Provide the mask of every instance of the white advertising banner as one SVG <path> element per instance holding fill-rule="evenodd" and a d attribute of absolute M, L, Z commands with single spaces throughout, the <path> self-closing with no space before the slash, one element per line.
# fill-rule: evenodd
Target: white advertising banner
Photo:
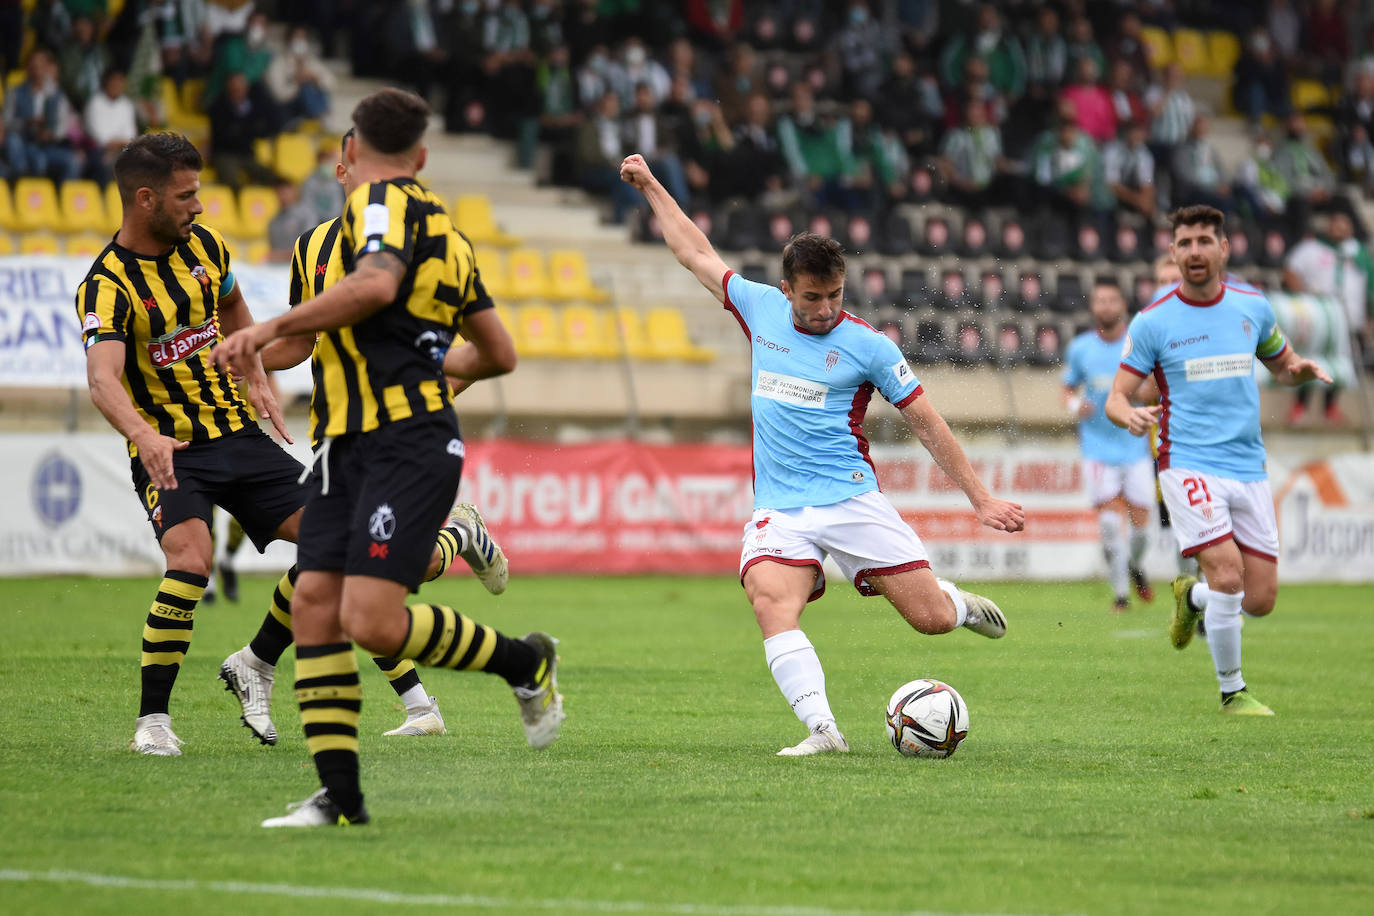
<path fill-rule="evenodd" d="M 30 257 L 0 257 L 0 386 L 70 388 L 85 388 L 86 382 L 85 360 L 75 306 L 75 292 L 92 265 L 84 258 Z M 273 317 L 288 308 L 289 268 L 285 265 L 232 265 L 233 272 L 254 317 L 259 320 Z M 309 393 L 312 384 L 308 363 L 277 374 L 278 383 L 286 394 Z"/>

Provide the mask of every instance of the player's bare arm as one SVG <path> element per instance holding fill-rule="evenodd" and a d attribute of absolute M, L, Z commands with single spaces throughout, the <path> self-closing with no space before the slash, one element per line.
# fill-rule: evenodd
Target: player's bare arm
<path fill-rule="evenodd" d="M 1330 384 L 1333 380 L 1328 373 L 1312 360 L 1301 357 L 1290 345 L 1275 358 L 1261 361 L 1281 385 L 1294 386 L 1317 380 Z"/>
<path fill-rule="evenodd" d="M 249 385 L 248 397 L 251 404 L 260 417 L 270 420 L 278 435 L 289 444 L 294 442 L 286 427 L 275 389 L 269 384 L 262 364 L 256 353 L 244 361 L 242 373 Z M 218 305 L 218 315 L 221 332 L 227 337 L 236 332 L 253 326 L 254 322 L 240 288 L 237 284 L 228 294 L 220 299 Z"/>
<path fill-rule="evenodd" d="M 313 352 L 317 335 L 308 334 L 284 336 L 272 341 L 261 350 L 259 356 L 264 369 L 269 372 L 288 369 L 298 365 L 310 357 Z"/>
<path fill-rule="evenodd" d="M 514 370 L 517 362 L 517 356 L 511 336 L 495 309 L 485 309 L 464 318 L 460 329 L 465 341 L 450 348 L 443 361 L 443 371 L 455 388 L 462 390 L 471 382 L 506 374 Z"/>
<path fill-rule="evenodd" d="M 966 495 L 983 525 L 997 530 L 1015 532 L 1023 530 L 1025 526 L 1025 515 L 1021 505 L 992 496 L 978 477 L 963 450 L 946 423 L 924 393 L 902 409 L 903 416 L 914 433 L 938 465 Z"/>
<path fill-rule="evenodd" d="M 137 411 L 122 384 L 126 353 L 124 341 L 107 340 L 95 343 L 86 351 L 88 383 L 92 402 L 112 426 L 134 445 L 153 485 L 162 490 L 176 489 L 177 484 L 173 468 L 173 452 L 186 448 L 190 444 L 159 434 Z"/>
<path fill-rule="evenodd" d="M 621 178 L 643 194 L 660 224 L 665 242 L 683 266 L 691 270 L 701 284 L 723 303 L 726 295 L 721 282 L 728 268 L 713 248 L 704 234 L 682 210 L 652 173 L 641 155 L 633 154 L 624 160 L 621 167 Z"/>
<path fill-rule="evenodd" d="M 1132 405 L 1132 399 L 1138 399 L 1144 378 L 1119 367 L 1114 380 L 1112 390 L 1107 399 L 1104 410 L 1105 414 L 1115 425 L 1128 429 L 1133 435 L 1144 436 L 1157 421 L 1162 409 L 1160 405 L 1138 406 Z"/>
<path fill-rule="evenodd" d="M 229 336 L 215 349 L 215 365 L 220 368 L 244 365 L 272 340 L 282 337 L 337 329 L 355 324 L 394 301 L 408 266 L 397 256 L 386 251 L 367 254 L 357 262 L 356 269 L 314 298 L 269 321 L 242 329 Z"/>

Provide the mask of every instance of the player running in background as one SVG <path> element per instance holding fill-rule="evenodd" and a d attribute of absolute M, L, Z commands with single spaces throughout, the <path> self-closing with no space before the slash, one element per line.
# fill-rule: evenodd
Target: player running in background
<path fill-rule="evenodd" d="M 297 693 L 306 738 L 322 787 L 285 816 L 264 820 L 263 827 L 306 827 L 366 823 L 369 819 L 360 785 L 357 729 L 362 697 L 352 640 L 373 652 L 430 666 L 497 673 L 514 689 L 529 745 L 538 748 L 553 743 L 563 718 L 562 697 L 557 693 L 555 640 L 538 632 L 516 640 L 475 622 L 447 606 L 405 603 L 422 579 L 429 544 L 454 502 L 465 453 L 441 364 L 465 313 L 477 300 L 475 261 L 470 245 L 458 234 L 438 197 L 414 180 L 425 161 L 429 107 L 415 94 L 387 88 L 362 99 L 352 113 L 356 134 L 346 141 L 344 157 L 358 186 L 348 198 L 338 226 L 343 278 L 280 317 L 232 335 L 215 351 L 220 365 L 241 366 L 257 361 L 257 351 L 279 336 L 320 337 L 315 345 L 312 437 L 319 441 L 301 532 L 298 585 L 292 608 L 297 650 Z"/>
<path fill-rule="evenodd" d="M 793 238 L 784 251 L 782 290 L 747 280 L 726 267 L 706 238 L 652 174 L 641 155 L 631 155 L 622 164 L 621 177 L 643 193 L 662 227 L 664 240 L 682 265 L 736 317 L 753 350 L 752 410 L 755 512 L 744 530 L 740 577 L 763 635 L 766 661 L 783 695 L 810 733 L 802 742 L 779 752 L 783 757 L 849 751 L 826 697 L 824 674 L 815 649 L 798 625 L 803 608 L 824 593 L 823 558 L 828 552 L 862 595 L 883 594 L 915 630 L 936 635 L 964 626 L 993 639 L 1005 635 L 1006 620 L 994 602 L 934 577 L 921 541 L 881 494 L 860 423 L 875 388 L 900 410 L 912 430 L 940 466 L 966 494 L 981 522 L 994 529 L 1015 532 L 1025 527 L 1021 506 L 990 496 L 895 345 L 887 337 L 842 309 L 846 263 L 836 242 L 807 232 Z"/>
<path fill-rule="evenodd" d="M 1148 443 L 1117 427 L 1102 413 L 1121 359 L 1122 341 L 1126 332 L 1127 306 L 1122 290 L 1112 281 L 1098 280 L 1093 289 L 1089 307 L 1098 327 L 1077 336 L 1066 349 L 1063 377 L 1065 406 L 1078 423 L 1084 474 L 1092 503 L 1097 511 L 1104 554 L 1117 612 L 1128 609 L 1128 590 L 1132 583 L 1139 598 L 1149 603 L 1155 595 L 1140 565 L 1149 543 L 1150 507 L 1155 498 L 1155 473 Z M 1129 519 L 1129 539 L 1124 527 Z"/>
<path fill-rule="evenodd" d="M 1229 249 L 1222 212 L 1207 206 L 1190 206 L 1174 211 L 1172 254 L 1182 273 L 1181 285 L 1137 315 L 1129 326 L 1121 362 L 1107 405 L 1107 416 L 1140 437 L 1158 420 L 1160 482 L 1182 554 L 1197 557 L 1208 584 L 1183 574 L 1174 581 L 1175 608 L 1170 625 L 1171 644 L 1182 650 L 1192 639 L 1199 616 L 1205 619 L 1207 639 L 1220 686 L 1222 712 L 1245 715 L 1273 715 L 1273 711 L 1248 692 L 1241 670 L 1241 616 L 1263 617 L 1273 610 L 1277 589 L 1278 532 L 1265 462 L 1253 361 L 1257 355 L 1280 383 L 1294 385 L 1327 376 L 1314 362 L 1301 358 L 1287 343 L 1266 297 L 1222 282 Z M 1160 406 L 1132 406 L 1130 398 L 1151 374 L 1163 394 Z"/>
<path fill-rule="evenodd" d="M 253 324 L 248 308 L 233 278 L 228 250 L 218 232 L 194 221 L 202 209 L 198 196 L 201 155 L 185 137 L 158 132 L 133 140 L 116 159 L 114 170 L 124 209 L 118 235 L 96 259 L 76 294 L 76 308 L 82 325 L 91 401 L 127 440 L 134 485 L 166 559 L 166 571 L 143 627 L 140 706 L 131 750 L 150 756 L 179 756 L 182 743 L 171 728 L 170 695 L 191 641 L 195 611 L 208 582 L 214 550 L 209 524 L 215 504 L 236 516 L 259 551 L 276 538 L 295 541 L 307 489 L 297 480 L 304 468 L 260 429 L 249 400 L 287 442 L 291 442 L 258 359 L 243 363 L 241 375 L 252 386 L 246 399 L 233 377 L 216 368 L 209 354 L 223 334 Z M 244 674 L 236 690 L 245 723 L 264 744 L 277 741 L 270 717 L 271 670 Z M 268 616 L 288 615 L 296 572 L 293 566 L 277 584 Z M 428 572 L 437 576 L 454 557 L 435 547 Z"/>
<path fill-rule="evenodd" d="M 476 298 L 463 314 L 461 329 L 467 339 L 460 347 L 451 347 L 445 357 L 445 371 L 462 382 L 504 374 L 514 369 L 516 356 L 510 336 L 495 314 L 493 304 L 476 276 Z M 436 544 L 450 563 L 455 553 L 463 558 L 491 594 L 502 594 L 508 583 L 508 561 L 474 506 L 460 503 L 454 506 Z M 344 275 L 339 244 L 339 218 L 333 218 L 302 235 L 296 243 L 292 260 L 288 303 L 294 307 L 332 286 Z M 427 694 L 412 660 L 388 658 L 374 653 L 374 661 L 385 674 L 406 710 L 406 719 L 400 726 L 383 733 L 387 736 L 445 735 L 446 727 L 436 698 Z M 290 605 L 276 602 L 252 641 L 225 660 L 221 676 L 228 684 L 245 683 L 258 672 L 274 666 L 291 642 Z M 278 339 L 263 350 L 260 357 L 267 372 L 287 369 L 313 356 L 316 350 L 316 334 L 304 334 Z M 348 196 L 357 186 L 342 150 L 354 131 L 344 134 L 336 176 Z M 270 709 L 271 683 L 268 679 L 265 688 L 247 692 L 256 716 L 265 716 Z M 323 396 L 318 386 L 313 393 L 310 424 L 313 447 L 321 445 L 317 399 Z"/>

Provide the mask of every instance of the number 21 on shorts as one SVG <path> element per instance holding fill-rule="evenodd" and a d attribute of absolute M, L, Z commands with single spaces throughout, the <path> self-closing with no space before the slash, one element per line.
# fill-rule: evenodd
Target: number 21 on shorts
<path fill-rule="evenodd" d="M 1189 477 L 1182 480 L 1185 488 L 1189 507 L 1211 502 L 1211 497 L 1205 480 L 1200 477 Z"/>

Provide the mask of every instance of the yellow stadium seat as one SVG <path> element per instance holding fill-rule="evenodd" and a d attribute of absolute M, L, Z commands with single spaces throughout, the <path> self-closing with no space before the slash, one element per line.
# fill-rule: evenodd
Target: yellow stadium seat
<path fill-rule="evenodd" d="M 271 169 L 274 164 L 275 147 L 272 138 L 258 138 L 253 141 L 253 147 L 254 157 L 257 163 Z"/>
<path fill-rule="evenodd" d="M 64 243 L 64 252 L 67 256 L 93 259 L 103 251 L 110 241 L 109 237 L 88 232 L 67 237 Z"/>
<path fill-rule="evenodd" d="M 457 198 L 452 216 L 456 226 L 473 244 L 493 245 L 504 247 L 512 247 L 521 243 L 520 237 L 505 233 L 496 224 L 490 199 L 484 194 L 466 194 Z"/>
<path fill-rule="evenodd" d="M 1175 30 L 1173 37 L 1175 58 L 1181 65 L 1187 75 L 1200 75 L 1208 73 L 1210 69 L 1204 34 L 1196 29 L 1180 28 Z"/>
<path fill-rule="evenodd" d="M 517 309 L 516 324 L 523 348 L 519 355 L 535 358 L 561 356 L 565 353 L 559 326 L 552 308 L 545 304 L 527 304 Z"/>
<path fill-rule="evenodd" d="M 199 195 L 204 210 L 196 220 L 213 228 L 223 235 L 234 236 L 240 235 L 240 222 L 237 203 L 233 190 L 227 186 L 218 184 L 202 184 Z"/>
<path fill-rule="evenodd" d="M 15 247 L 13 241 L 7 232 L 0 231 L 0 256 L 8 256 L 15 254 Z"/>
<path fill-rule="evenodd" d="M 205 81 L 201 79 L 187 79 L 181 86 L 179 98 L 180 107 L 182 111 L 195 114 L 204 114 L 204 101 Z"/>
<path fill-rule="evenodd" d="M 160 86 L 160 101 L 163 111 L 163 116 L 169 126 L 190 133 L 202 133 L 208 131 L 209 119 L 202 111 L 183 107 L 181 91 L 170 77 L 163 77 Z"/>
<path fill-rule="evenodd" d="M 1152 68 L 1158 69 L 1166 66 L 1174 60 L 1174 50 L 1173 43 L 1168 32 L 1157 27 L 1146 26 L 1141 29 L 1141 37 L 1146 47 L 1149 63 Z"/>
<path fill-rule="evenodd" d="M 579 250 L 563 249 L 551 252 L 549 258 L 549 269 L 552 279 L 553 291 L 560 300 L 585 300 L 595 302 L 608 302 L 611 297 L 608 292 L 595 286 L 591 279 L 588 265 L 585 257 Z"/>
<path fill-rule="evenodd" d="M 17 220 L 14 210 L 9 184 L 0 180 L 0 230 L 17 229 Z"/>
<path fill-rule="evenodd" d="M 7 90 L 11 89 L 23 82 L 27 77 L 26 71 L 22 69 L 17 69 L 7 72 L 5 80 L 5 86 Z"/>
<path fill-rule="evenodd" d="M 622 306 L 614 311 L 615 329 L 619 344 L 630 357 L 638 359 L 656 358 L 648 343 L 642 317 L 636 308 L 629 306 Z"/>
<path fill-rule="evenodd" d="M 275 190 L 264 186 L 247 186 L 239 191 L 239 204 L 240 226 L 246 237 L 252 239 L 267 238 L 268 224 L 281 208 Z"/>
<path fill-rule="evenodd" d="M 617 355 L 619 348 L 614 326 L 606 321 L 608 315 L 593 306 L 582 304 L 570 304 L 562 309 L 560 320 L 563 342 L 568 355 L 585 358 L 605 358 Z"/>
<path fill-rule="evenodd" d="M 1291 100 L 1293 107 L 1300 111 L 1306 111 L 1316 108 L 1327 108 L 1331 106 L 1333 101 L 1330 91 L 1323 83 L 1313 80 L 1301 79 L 1293 81 L 1291 91 Z"/>
<path fill-rule="evenodd" d="M 525 354 L 524 342 L 516 311 L 512 306 L 497 304 L 496 311 L 511 338 L 517 354 Z"/>
<path fill-rule="evenodd" d="M 237 251 L 242 253 L 240 257 L 244 263 L 257 265 L 267 263 L 270 255 L 270 245 L 264 237 L 230 245 L 231 256 Z"/>
<path fill-rule="evenodd" d="M 510 287 L 507 268 L 504 257 L 497 248 L 474 246 L 478 270 L 484 286 L 491 298 L 499 304 L 510 299 Z"/>
<path fill-rule="evenodd" d="M 678 359 L 694 362 L 710 362 L 716 357 L 713 352 L 696 346 L 691 340 L 684 316 L 678 309 L 670 307 L 651 308 L 645 319 L 647 341 L 651 352 L 661 358 Z"/>
<path fill-rule="evenodd" d="M 16 228 L 21 231 L 29 231 L 41 229 L 58 230 L 63 226 L 56 190 L 51 179 L 37 177 L 25 177 L 17 180 L 14 185 L 13 200 Z"/>
<path fill-rule="evenodd" d="M 546 270 L 542 254 L 535 249 L 521 248 L 510 252 L 507 259 L 509 286 L 509 295 L 513 298 L 522 300 L 531 299 L 551 299 L 556 298 Z"/>
<path fill-rule="evenodd" d="M 21 236 L 19 246 L 20 255 L 38 256 L 59 255 L 61 250 L 58 237 L 50 232 L 30 232 Z"/>
<path fill-rule="evenodd" d="M 314 141 L 307 135 L 299 133 L 285 133 L 276 137 L 274 153 L 273 167 L 277 174 L 294 183 L 300 183 L 314 171 L 316 163 L 316 147 Z"/>
<path fill-rule="evenodd" d="M 111 233 L 118 231 L 122 221 L 122 200 L 119 193 L 117 184 L 112 180 L 104 189 L 105 210 L 107 222 L 103 229 Z"/>
<path fill-rule="evenodd" d="M 63 183 L 59 195 L 59 205 L 63 220 L 64 232 L 103 232 L 108 223 L 105 211 L 103 194 L 98 184 L 88 180 L 71 180 Z"/>
<path fill-rule="evenodd" d="M 1220 30 L 1206 32 L 1207 54 L 1210 66 L 1209 72 L 1213 77 L 1223 78 L 1231 76 L 1241 53 L 1241 47 L 1239 39 L 1234 33 Z"/>

